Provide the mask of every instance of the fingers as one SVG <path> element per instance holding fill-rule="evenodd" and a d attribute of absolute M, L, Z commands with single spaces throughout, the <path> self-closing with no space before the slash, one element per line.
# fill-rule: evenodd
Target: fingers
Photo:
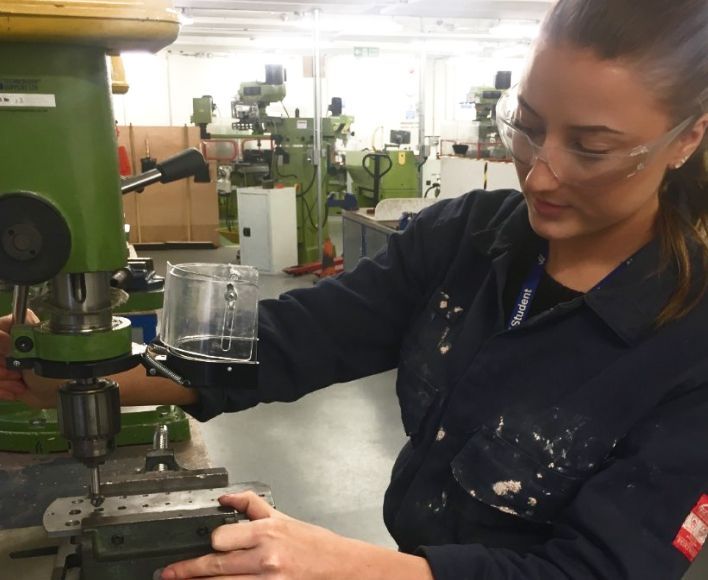
<path fill-rule="evenodd" d="M 21 373 L 7 369 L 4 365 L 4 358 L 0 364 L 0 400 L 9 401 L 13 401 L 26 392 L 27 388 L 22 378 Z"/>
<path fill-rule="evenodd" d="M 12 370 L 6 368 L 4 359 L 5 355 L 0 347 L 0 400 L 5 401 L 15 401 L 18 397 L 26 392 L 27 388 L 22 379 L 22 373 Z M 2 333 L 0 333 L 0 338 L 2 338 Z"/>
<path fill-rule="evenodd" d="M 21 381 L 16 381 L 0 380 L 0 395 L 4 395 L 8 396 L 2 400 L 13 400 L 17 397 L 24 394 L 27 390 L 26 385 Z"/>
<path fill-rule="evenodd" d="M 4 358 L 10 354 L 11 348 L 11 339 L 9 333 L 5 332 L 0 329 L 0 366 L 5 366 Z"/>
<path fill-rule="evenodd" d="M 9 332 L 9 331 L 13 324 L 13 314 L 9 314 L 4 316 L 0 317 L 0 331 Z M 30 309 L 26 309 L 26 318 L 25 320 L 26 324 L 33 325 L 38 324 L 40 320 L 35 313 Z"/>
<path fill-rule="evenodd" d="M 21 372 L 9 369 L 4 366 L 0 366 L 0 381 L 22 381 L 22 376 Z"/>
<path fill-rule="evenodd" d="M 281 517 L 283 515 L 276 511 L 266 500 L 256 494 L 252 490 L 245 493 L 225 495 L 219 498 L 219 502 L 223 505 L 231 507 L 244 514 L 251 520 L 257 520 L 275 516 Z"/>
<path fill-rule="evenodd" d="M 37 316 L 32 310 L 28 309 L 27 308 L 26 315 L 26 324 L 33 325 L 39 324 L 40 320 Z"/>
<path fill-rule="evenodd" d="M 18 395 L 13 393 L 14 392 L 0 390 L 0 401 L 5 402 L 17 402 L 19 397 Z"/>
<path fill-rule="evenodd" d="M 245 522 L 244 523 L 228 524 L 217 527 L 212 533 L 211 539 L 213 549 L 222 552 L 255 548 L 259 542 L 255 527 Z"/>
<path fill-rule="evenodd" d="M 207 577 L 224 577 L 237 576 L 239 580 L 258 576 L 260 568 L 259 556 L 252 550 L 239 550 L 232 552 L 211 554 L 194 559 L 172 564 L 164 569 L 162 573 L 162 580 L 178 580 Z"/>
<path fill-rule="evenodd" d="M 10 333 L 9 332 L 12 325 L 12 315 L 8 315 L 0 317 L 0 332 Z"/>

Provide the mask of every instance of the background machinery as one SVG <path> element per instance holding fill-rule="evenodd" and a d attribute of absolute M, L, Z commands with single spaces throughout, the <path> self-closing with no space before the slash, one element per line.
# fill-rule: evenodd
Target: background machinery
<path fill-rule="evenodd" d="M 419 160 L 412 150 L 399 148 L 391 149 L 387 147 L 384 151 L 346 151 L 346 169 L 352 181 L 352 189 L 356 199 L 358 207 L 375 207 L 382 199 L 419 197 Z"/>
<path fill-rule="evenodd" d="M 473 157 L 480 159 L 502 160 L 508 158 L 508 153 L 499 136 L 496 125 L 496 105 L 505 90 L 511 87 L 511 71 L 499 71 L 495 74 L 495 87 L 479 87 L 471 90 L 467 100 L 475 105 L 475 120 L 478 125 L 477 152 L 471 152 Z"/>
<path fill-rule="evenodd" d="M 305 264 L 319 261 L 321 248 L 318 247 L 318 229 L 322 228 L 322 239 L 328 238 L 326 198 L 318 210 L 316 179 L 318 162 L 322 164 L 322 192 L 342 192 L 346 190 L 346 171 L 342 153 L 351 130 L 353 118 L 342 114 L 342 99 L 333 99 L 326 117 L 322 119 L 322 160 L 315 159 L 314 132 L 314 119 L 300 116 L 298 109 L 284 117 L 269 116 L 266 110 L 269 105 L 283 100 L 286 95 L 286 73 L 281 65 L 266 65 L 265 81 L 244 82 L 240 86 L 237 97 L 231 103 L 232 124 L 230 132 L 210 133 L 208 129 L 213 117 L 214 106 L 209 96 L 193 99 L 192 122 L 199 125 L 206 143 L 217 141 L 235 141 L 239 143 L 237 158 L 221 164 L 226 165 L 232 187 L 233 197 L 240 186 L 280 184 L 284 186 L 297 186 L 298 263 Z M 223 205 L 229 207 L 229 214 L 223 218 L 236 222 L 234 198 Z"/>

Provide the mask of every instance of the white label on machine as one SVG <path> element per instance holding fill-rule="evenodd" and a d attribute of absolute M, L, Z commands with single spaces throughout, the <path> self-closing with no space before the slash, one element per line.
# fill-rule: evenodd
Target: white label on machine
<path fill-rule="evenodd" d="M 44 94 L 8 93 L 0 93 L 0 107 L 16 107 L 39 108 L 56 108 L 56 99 L 54 94 Z"/>
<path fill-rule="evenodd" d="M 308 121 L 306 120 L 298 120 L 297 123 L 297 129 L 300 130 L 308 129 Z"/>

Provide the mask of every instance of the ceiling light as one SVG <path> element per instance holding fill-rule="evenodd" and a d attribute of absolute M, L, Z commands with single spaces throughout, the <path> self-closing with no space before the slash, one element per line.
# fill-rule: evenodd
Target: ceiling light
<path fill-rule="evenodd" d="M 344 16 L 330 16 L 326 15 L 319 18 L 319 28 L 321 32 L 328 33 L 362 35 L 360 34 L 373 35 L 380 34 L 384 35 L 397 33 L 403 31 L 403 26 L 392 18 L 383 16 L 358 16 L 354 15 Z M 310 30 L 314 28 L 314 18 L 309 14 L 299 20 L 296 25 L 298 28 Z"/>

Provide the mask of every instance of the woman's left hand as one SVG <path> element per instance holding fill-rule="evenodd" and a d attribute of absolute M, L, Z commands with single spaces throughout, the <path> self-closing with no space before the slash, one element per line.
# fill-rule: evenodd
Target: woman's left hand
<path fill-rule="evenodd" d="M 241 494 L 221 496 L 219 502 L 245 514 L 252 521 L 220 526 L 212 533 L 212 547 L 216 552 L 199 558 L 170 565 L 162 571 L 162 580 L 205 578 L 237 578 L 241 580 L 342 580 L 367 578 L 373 580 L 380 578 L 394 579 L 399 577 L 390 567 L 400 561 L 400 577 L 409 580 L 433 580 L 426 560 L 343 537 L 323 528 L 293 519 L 272 508 L 266 501 L 251 491 Z"/>

